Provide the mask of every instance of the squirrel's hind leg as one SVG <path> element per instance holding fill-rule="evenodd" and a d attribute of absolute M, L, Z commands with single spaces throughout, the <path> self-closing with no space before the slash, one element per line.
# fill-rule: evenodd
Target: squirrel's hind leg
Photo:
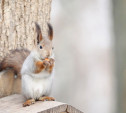
<path fill-rule="evenodd" d="M 39 97 L 38 101 L 54 101 L 56 100 L 52 97 L 45 96 L 43 97 Z"/>
<path fill-rule="evenodd" d="M 23 107 L 29 106 L 35 103 L 35 99 L 30 99 L 26 101 L 25 102 L 23 105 Z"/>

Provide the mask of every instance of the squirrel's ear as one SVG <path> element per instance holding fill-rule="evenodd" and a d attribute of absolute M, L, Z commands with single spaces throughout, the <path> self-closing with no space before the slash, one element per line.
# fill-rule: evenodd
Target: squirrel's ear
<path fill-rule="evenodd" d="M 35 22 L 36 29 L 37 35 L 37 44 L 39 44 L 42 39 L 43 39 L 40 26 L 39 26 L 37 22 Z"/>
<path fill-rule="evenodd" d="M 48 36 L 51 41 L 53 38 L 53 29 L 51 24 L 49 22 L 48 25 Z"/>

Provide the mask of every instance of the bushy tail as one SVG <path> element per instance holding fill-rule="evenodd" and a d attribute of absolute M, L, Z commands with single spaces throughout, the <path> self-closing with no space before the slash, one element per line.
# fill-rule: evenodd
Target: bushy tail
<path fill-rule="evenodd" d="M 26 58 L 30 53 L 30 51 L 26 49 L 16 49 L 14 50 L 13 50 L 9 53 L 11 54 L 9 54 L 5 57 L 4 58 L 0 63 L 0 71 L 1 71 L 8 68 L 12 68 L 14 70 L 15 74 L 20 75 L 20 71 L 24 61 Z"/>

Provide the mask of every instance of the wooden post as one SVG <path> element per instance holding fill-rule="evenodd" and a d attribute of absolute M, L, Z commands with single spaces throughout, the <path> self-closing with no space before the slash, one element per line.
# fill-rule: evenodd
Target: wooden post
<path fill-rule="evenodd" d="M 84 113 L 71 106 L 64 103 L 59 102 L 55 101 L 49 101 L 41 102 L 43 101 L 38 101 L 34 104 L 30 106 L 24 107 L 22 105 L 24 101 L 24 97 L 22 95 L 17 94 L 9 96 L 8 96 L 0 99 L 0 113 Z"/>

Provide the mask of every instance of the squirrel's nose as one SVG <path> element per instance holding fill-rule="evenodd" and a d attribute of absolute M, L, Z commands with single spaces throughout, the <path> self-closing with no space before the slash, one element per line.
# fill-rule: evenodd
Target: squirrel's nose
<path fill-rule="evenodd" d="M 47 59 L 50 55 L 48 54 L 46 55 Z"/>

